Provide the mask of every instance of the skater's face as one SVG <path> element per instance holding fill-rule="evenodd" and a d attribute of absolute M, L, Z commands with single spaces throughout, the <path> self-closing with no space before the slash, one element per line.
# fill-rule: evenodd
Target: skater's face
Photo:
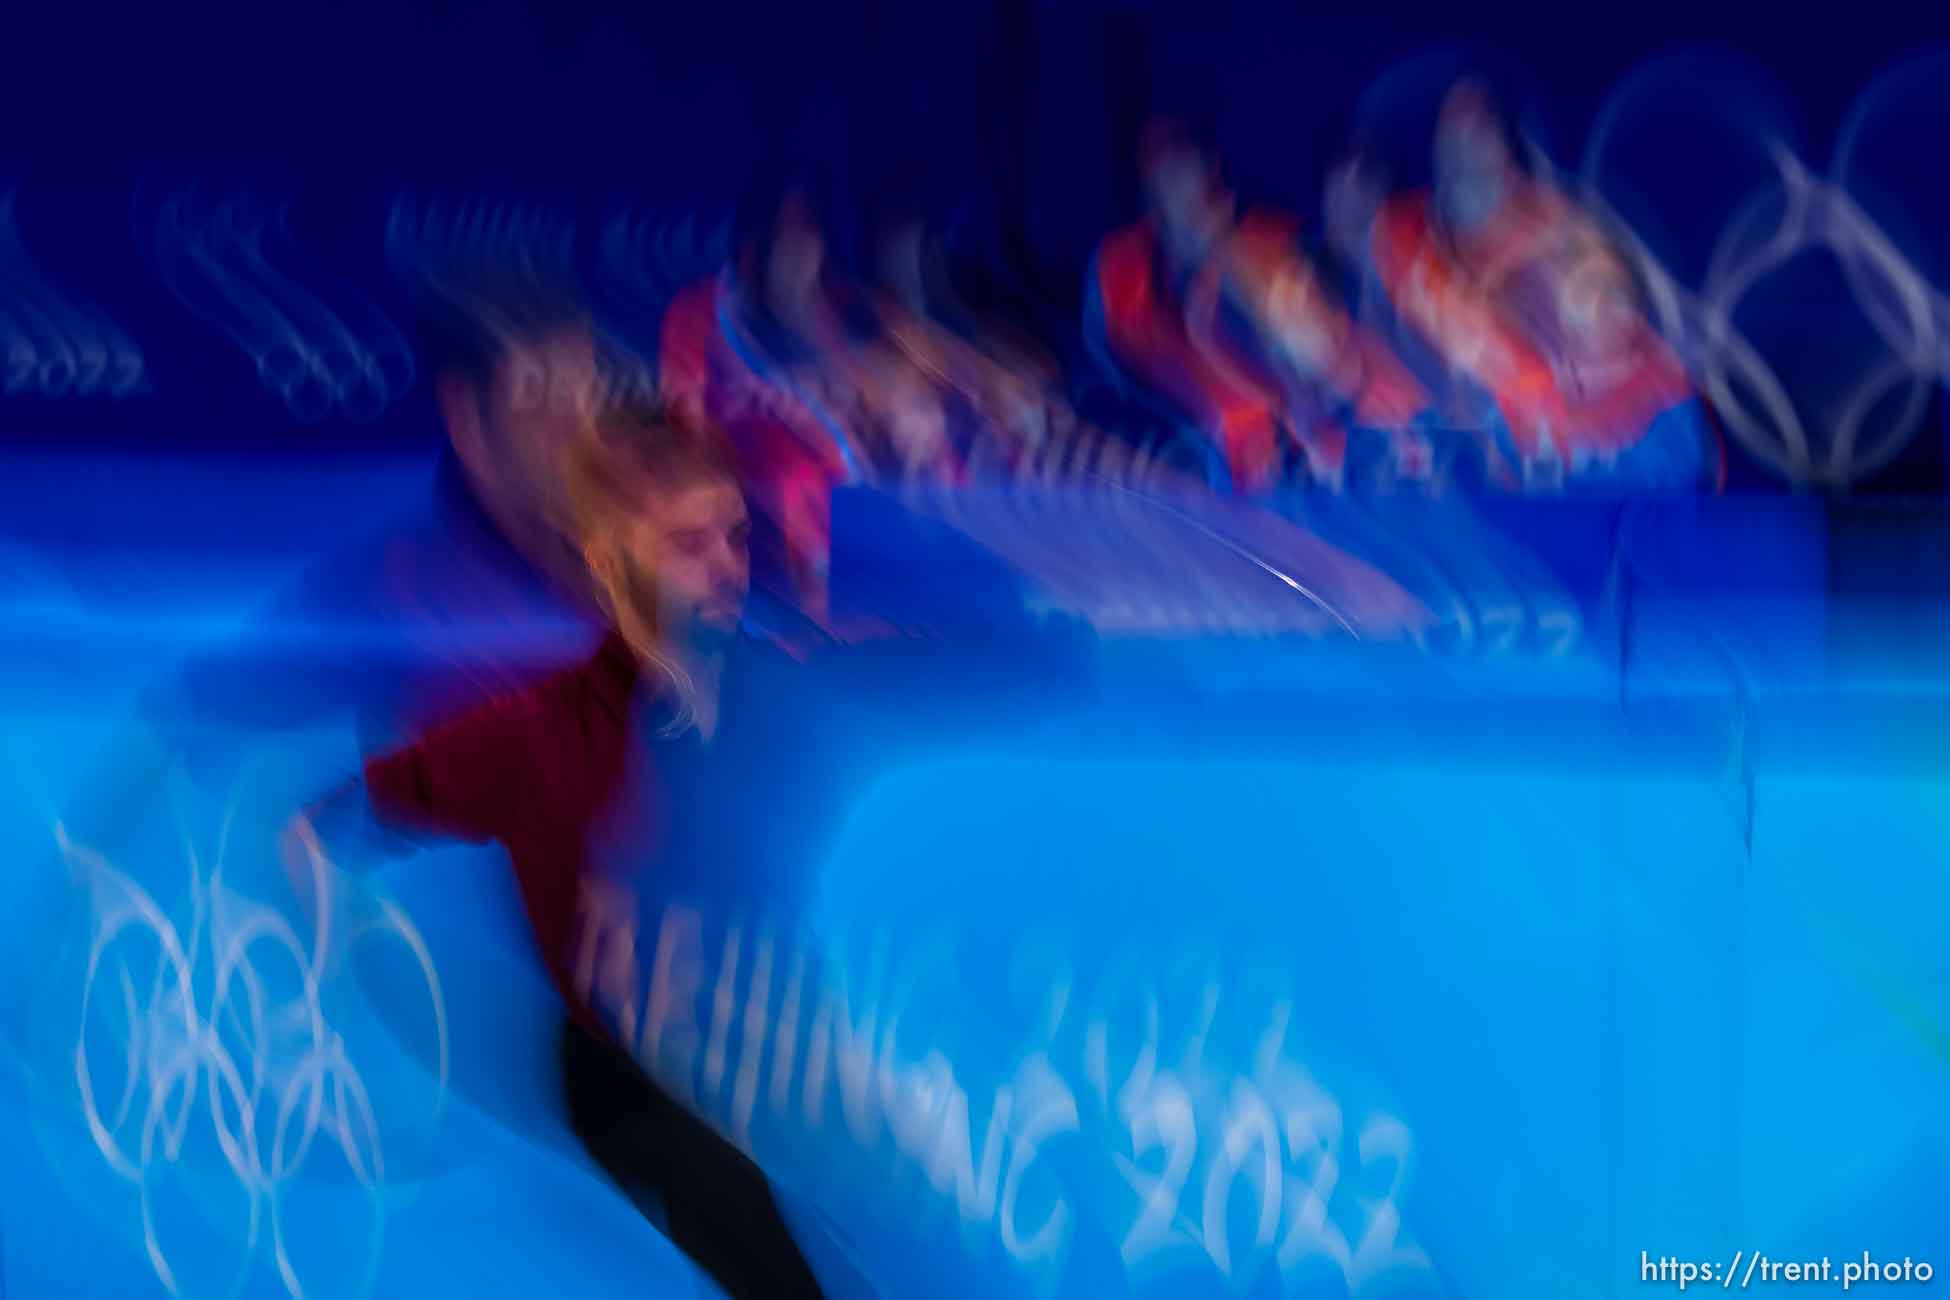
<path fill-rule="evenodd" d="M 667 639 L 691 644 L 723 642 L 737 632 L 749 585 L 749 520 L 743 495 L 735 481 L 713 477 L 644 485 L 640 511 L 627 523 L 622 541 L 632 603 Z"/>

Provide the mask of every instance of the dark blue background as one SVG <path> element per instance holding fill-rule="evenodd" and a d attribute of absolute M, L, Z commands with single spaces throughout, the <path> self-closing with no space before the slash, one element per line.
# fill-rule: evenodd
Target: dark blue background
<path fill-rule="evenodd" d="M 728 214 L 755 177 L 787 157 L 815 160 L 849 199 L 840 242 L 855 241 L 888 194 L 918 201 L 1041 301 L 1051 333 L 1072 319 L 1087 255 L 1104 232 L 1137 210 L 1132 138 L 1149 111 L 1173 111 L 1218 142 L 1243 192 L 1312 214 L 1322 169 L 1348 132 L 1364 92 L 1405 60 L 1434 49 L 1466 48 L 1564 162 L 1573 163 L 1606 96 L 1635 65 L 1674 48 L 1705 43 L 1741 53 L 1786 88 L 1809 162 L 1821 167 L 1851 103 L 1889 63 L 1915 50 L 1928 33 L 1863 6 L 1766 12 L 1673 4 L 1569 4 L 1534 13 L 1517 6 L 1378 4 L 1325 13 L 1315 6 L 1212 0 L 1195 4 L 847 0 L 832 4 L 629 4 L 614 0 L 149 6 L 45 3 L 14 8 L 0 60 L 0 188 L 14 187 L 25 243 L 55 284 L 101 307 L 142 345 L 156 391 L 147 400 L 0 401 L 0 430 L 9 436 L 137 433 L 188 442 L 308 444 L 426 436 L 431 417 L 422 403 L 363 431 L 340 420 L 300 430 L 262 389 L 244 357 L 174 304 L 141 259 L 137 197 L 188 183 L 291 200 L 294 233 L 317 283 L 353 283 L 403 323 L 403 305 L 386 271 L 380 236 L 394 194 L 490 195 L 547 204 L 579 214 L 586 240 L 612 212 Z M 1941 452 L 1930 437 L 1891 484 L 1931 492 L 1941 486 Z M 1411 122 L 1396 161 L 1408 181 L 1424 135 Z"/>

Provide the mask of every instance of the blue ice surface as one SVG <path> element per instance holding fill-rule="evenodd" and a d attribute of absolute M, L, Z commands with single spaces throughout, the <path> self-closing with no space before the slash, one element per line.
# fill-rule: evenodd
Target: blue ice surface
<path fill-rule="evenodd" d="M 1950 1065 L 1950 978 L 1938 932 L 1950 856 L 1944 684 L 1909 657 L 1881 673 L 1832 671 L 1824 624 L 1867 618 L 1900 643 L 1903 611 L 1834 609 L 1823 597 L 1820 529 L 1804 510 L 1728 503 L 1642 511 L 1629 533 L 1487 506 L 1481 516 L 1551 561 L 1601 633 L 1574 655 L 1434 658 L 1408 649 L 1191 635 L 1098 645 L 1096 703 L 1064 723 L 913 756 L 858 789 L 799 927 L 851 992 L 853 1022 L 903 991 L 896 1073 L 938 1048 L 968 1106 L 966 1143 L 952 1124 L 906 1151 L 885 1134 L 891 1103 L 861 1091 L 883 1130 L 871 1145 L 850 1131 L 836 1072 L 820 1125 L 802 1123 L 803 1078 L 759 1149 L 817 1263 L 846 1254 L 888 1294 L 1605 1295 L 1637 1284 L 1640 1253 L 1726 1261 L 1740 1248 L 1784 1258 L 1947 1258 L 1936 1194 L 1950 1151 L 1940 1100 Z M 0 706 L 9 772 L 0 806 L 0 912 L 9 922 L 0 1105 L 0 1283 L 18 1297 L 166 1295 L 144 1232 L 144 1185 L 162 1255 L 187 1296 L 367 1295 L 708 1294 L 693 1268 L 598 1175 L 565 1132 L 553 1096 L 554 997 L 528 954 L 519 903 L 494 850 L 455 849 L 391 869 L 377 880 L 426 944 L 448 1022 L 444 1086 L 411 953 L 379 944 L 330 977 L 323 992 L 389 1161 L 376 1198 L 352 1168 L 375 1140 L 328 1109 L 302 1166 L 278 1187 L 287 1280 L 261 1188 L 257 1230 L 210 1098 L 164 1087 L 144 1180 L 118 1173 L 85 1120 L 75 1046 L 88 1043 L 98 1104 L 114 1111 L 126 1072 L 114 982 L 80 1015 L 90 936 L 101 920 L 56 853 L 51 821 L 89 774 L 140 679 L 234 627 L 312 553 L 348 501 L 366 523 L 414 490 L 416 467 L 387 461 L 327 489 L 229 467 L 172 484 L 97 471 L 85 530 L 63 529 L 52 469 L 7 514 Z M 119 862 L 187 942 L 225 810 L 189 800 L 182 819 Z M 994 1098 L 1008 1084 L 1021 1105 L 1069 1096 L 1075 1127 L 996 1164 L 1017 1199 L 990 1209 L 981 1184 Z M 283 906 L 259 824 L 233 828 L 225 881 L 246 903 Z M 346 735 L 294 736 L 272 764 L 320 776 L 352 752 Z M 211 521 L 227 502 L 266 539 L 254 562 Z M 1052 1253 L 1024 1262 L 1022 1240 L 1065 1210 Z M 1633 600 L 1614 608 L 1612 551 L 1625 535 Z M 190 1120 L 172 1163 L 165 1131 L 187 1097 Z M 140 1088 L 117 1149 L 141 1148 Z"/>

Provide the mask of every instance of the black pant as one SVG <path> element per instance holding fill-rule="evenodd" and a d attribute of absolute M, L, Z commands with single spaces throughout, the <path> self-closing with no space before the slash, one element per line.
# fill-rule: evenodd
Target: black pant
<path fill-rule="evenodd" d="M 819 1285 L 782 1219 L 765 1176 L 753 1162 L 665 1094 L 625 1053 L 567 1021 L 563 1037 L 563 1079 L 571 1124 L 587 1150 L 620 1188 L 641 1206 L 649 1197 L 662 1200 L 670 1238 L 735 1300 L 822 1296 Z"/>

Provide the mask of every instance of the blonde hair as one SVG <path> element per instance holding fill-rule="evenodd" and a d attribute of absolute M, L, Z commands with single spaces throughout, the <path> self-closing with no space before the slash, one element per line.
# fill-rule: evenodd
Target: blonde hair
<path fill-rule="evenodd" d="M 644 512 L 647 489 L 714 480 L 739 481 L 738 468 L 727 439 L 717 430 L 660 401 L 635 401 L 598 411 L 571 448 L 565 465 L 562 531 L 582 555 L 596 602 L 636 655 L 668 683 L 678 705 L 665 733 L 680 734 L 696 720 L 696 687 L 690 675 L 672 653 L 656 610 L 632 598 L 629 572 L 614 541 Z"/>

